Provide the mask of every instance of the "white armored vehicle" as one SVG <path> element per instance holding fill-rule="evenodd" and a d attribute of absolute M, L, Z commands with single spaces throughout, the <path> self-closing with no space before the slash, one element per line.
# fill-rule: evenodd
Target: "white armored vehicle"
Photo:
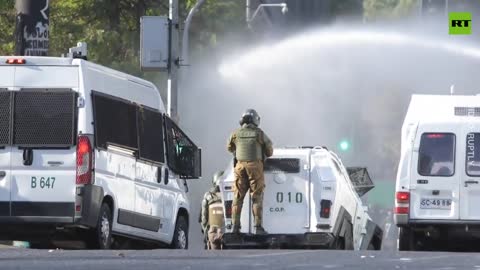
<path fill-rule="evenodd" d="M 399 229 L 398 246 L 400 250 L 409 250 L 428 249 L 449 239 L 465 237 L 479 237 L 480 219 L 480 96 L 434 95 L 413 95 L 402 127 L 401 144 L 401 153 L 396 182 L 395 215 L 395 221 Z"/>
<path fill-rule="evenodd" d="M 189 203 L 186 194 L 185 178 L 198 178 L 200 174 L 200 150 L 195 145 L 165 113 L 164 105 L 157 89 L 152 83 L 81 59 L 44 57 L 0 57 L 0 240 L 24 240 L 40 244 L 58 240 L 84 239 L 91 247 L 105 249 L 110 248 L 115 239 L 132 238 L 170 245 L 175 248 L 188 248 Z"/>
<path fill-rule="evenodd" d="M 265 182 L 266 186 L 263 205 L 263 226 L 268 231 L 269 235 L 256 235 L 252 234 L 254 227 L 251 211 L 251 200 L 246 196 L 241 218 L 241 234 L 232 234 L 231 211 L 233 196 L 233 165 L 227 170 L 221 182 L 221 189 L 225 208 L 226 232 L 224 236 L 224 247 L 229 248 L 266 247 L 308 248 L 363 249 L 381 249 L 382 231 L 369 217 L 360 197 L 374 187 L 365 168 L 345 168 L 339 158 L 332 152 L 322 147 L 304 147 L 302 148 L 283 148 L 275 149 L 273 156 L 265 160 Z"/>

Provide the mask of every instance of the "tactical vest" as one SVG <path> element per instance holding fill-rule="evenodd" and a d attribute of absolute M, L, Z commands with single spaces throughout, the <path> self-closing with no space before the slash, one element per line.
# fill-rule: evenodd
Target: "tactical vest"
<path fill-rule="evenodd" d="M 239 161 L 257 161 L 263 159 L 262 154 L 262 147 L 259 140 L 261 130 L 249 128 L 242 128 L 237 131 L 235 144 L 236 148 L 236 159 Z"/>
<path fill-rule="evenodd" d="M 208 211 L 209 211 L 208 221 L 211 228 L 215 226 L 221 228 L 224 226 L 224 218 L 223 205 L 221 201 L 219 202 L 215 202 L 209 205 L 208 207 L 209 207 Z"/>

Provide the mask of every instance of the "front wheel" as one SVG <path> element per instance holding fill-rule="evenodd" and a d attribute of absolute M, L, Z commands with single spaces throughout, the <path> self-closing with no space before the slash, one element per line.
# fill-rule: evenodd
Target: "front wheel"
<path fill-rule="evenodd" d="M 103 203 L 100 210 L 96 228 L 91 232 L 93 233 L 90 240 L 89 247 L 96 249 L 110 249 L 112 245 L 112 213 L 110 208 L 108 204 Z"/>
<path fill-rule="evenodd" d="M 172 242 L 171 247 L 175 249 L 188 249 L 188 224 L 185 217 L 181 216 L 179 216 L 177 220 L 174 233 Z"/>

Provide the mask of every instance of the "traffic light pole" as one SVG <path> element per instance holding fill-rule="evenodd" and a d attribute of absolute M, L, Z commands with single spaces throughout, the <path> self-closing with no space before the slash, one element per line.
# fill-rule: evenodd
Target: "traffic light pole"
<path fill-rule="evenodd" d="M 170 117 L 178 124 L 179 119 L 178 114 L 178 80 L 179 58 L 179 11 L 178 0 L 170 0 L 169 5 L 169 18 L 171 21 L 171 31 L 170 50 L 168 80 L 168 98 L 168 106 L 167 110 Z"/>

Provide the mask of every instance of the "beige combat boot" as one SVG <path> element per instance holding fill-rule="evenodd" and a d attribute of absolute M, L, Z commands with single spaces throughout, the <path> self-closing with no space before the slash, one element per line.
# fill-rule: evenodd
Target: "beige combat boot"
<path fill-rule="evenodd" d="M 240 234 L 240 232 L 241 226 L 239 225 L 233 225 L 232 233 L 235 234 Z"/>
<path fill-rule="evenodd" d="M 259 226 L 255 226 L 255 235 L 267 235 L 268 233 L 261 225 Z"/>

